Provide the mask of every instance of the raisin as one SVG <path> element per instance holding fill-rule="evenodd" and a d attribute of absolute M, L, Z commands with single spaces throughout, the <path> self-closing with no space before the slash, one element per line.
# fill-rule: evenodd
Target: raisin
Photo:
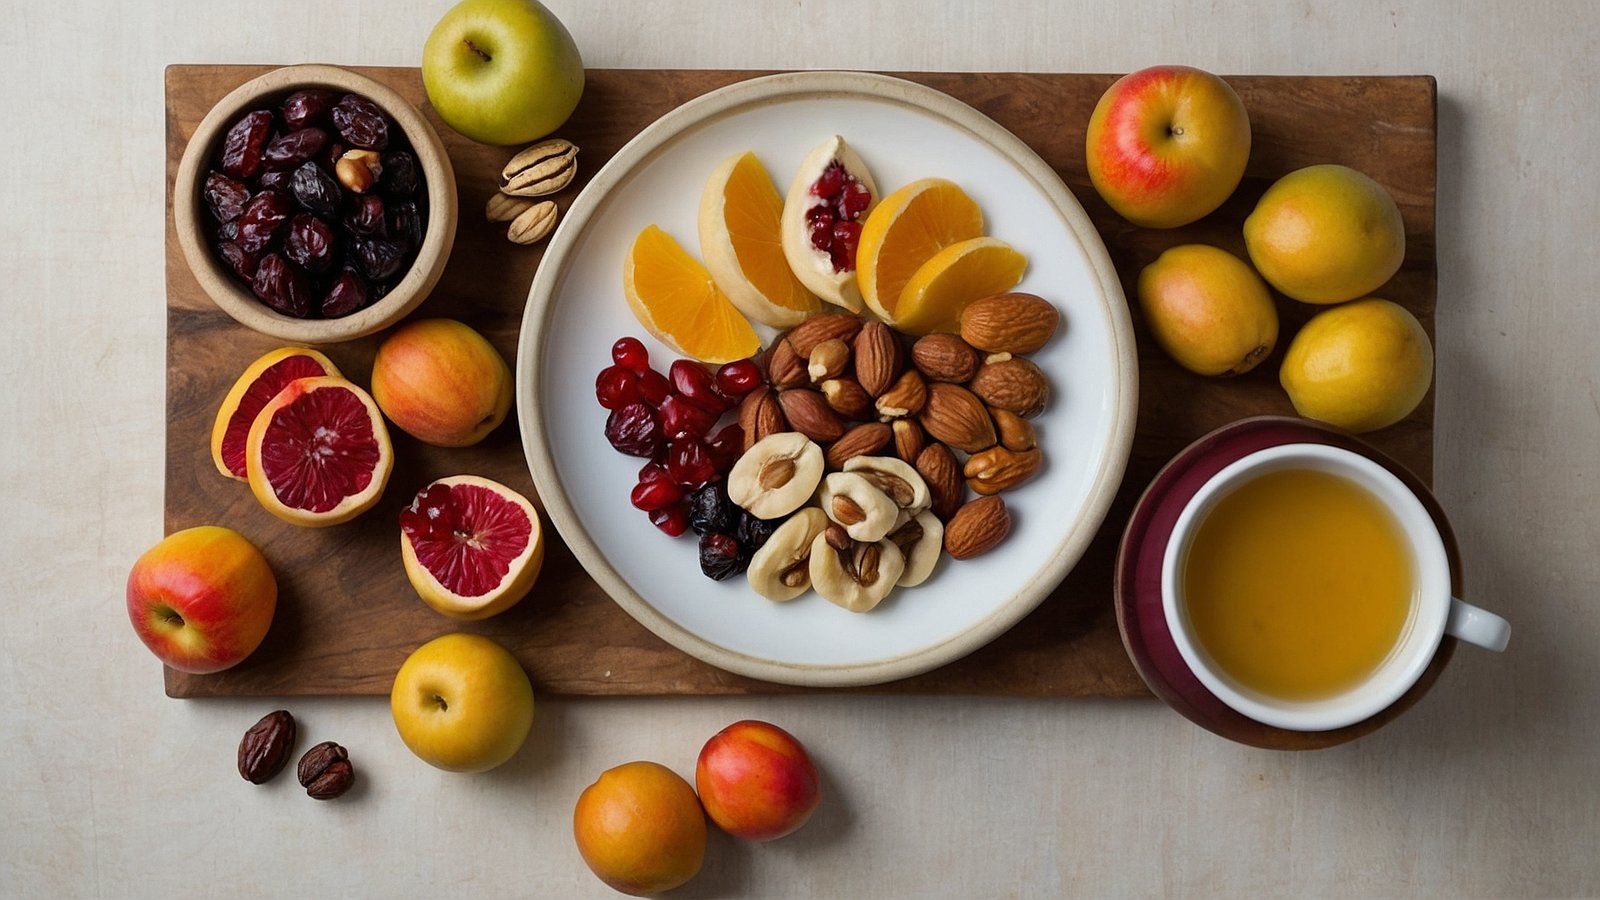
<path fill-rule="evenodd" d="M 410 196 L 416 194 L 420 181 L 419 169 L 415 156 L 408 151 L 394 151 L 382 154 L 381 163 L 380 187 L 386 193 L 403 196 Z"/>
<path fill-rule="evenodd" d="M 385 206 L 382 199 L 374 194 L 356 198 L 354 211 L 347 216 L 344 223 L 347 229 L 359 236 L 386 236 Z"/>
<path fill-rule="evenodd" d="M 409 253 L 421 247 L 424 230 L 423 218 L 416 202 L 407 200 L 395 203 L 390 208 L 388 218 L 388 234 L 405 245 Z"/>
<path fill-rule="evenodd" d="M 273 139 L 263 151 L 263 163 L 268 170 L 295 169 L 303 163 L 316 157 L 325 147 L 328 142 L 328 133 L 320 128 L 312 127 L 290 132 Z"/>
<path fill-rule="evenodd" d="M 368 293 L 366 284 L 357 273 L 349 269 L 345 269 L 338 275 L 321 303 L 321 314 L 327 318 L 336 318 L 348 315 L 365 307 L 368 303 Z"/>
<path fill-rule="evenodd" d="M 341 198 L 340 190 L 336 180 L 314 162 L 308 161 L 293 171 L 290 186 L 291 192 L 301 207 L 320 217 L 331 219 L 336 215 Z"/>
<path fill-rule="evenodd" d="M 710 579 L 721 581 L 734 576 L 744 571 L 748 567 L 749 558 L 742 550 L 738 541 L 730 535 L 723 533 L 708 533 L 701 535 L 698 547 L 701 570 Z"/>
<path fill-rule="evenodd" d="M 249 188 L 241 182 L 217 171 L 210 171 L 207 175 L 203 187 L 202 195 L 214 219 L 220 223 L 229 222 L 238 219 L 250 195 Z"/>
<path fill-rule="evenodd" d="M 319 273 L 327 270 L 333 262 L 335 238 L 332 229 L 323 221 L 308 213 L 300 213 L 290 220 L 284 243 L 284 254 L 293 262 L 310 272 Z"/>
<path fill-rule="evenodd" d="M 367 98 L 354 94 L 345 94 L 332 108 L 332 117 L 335 128 L 343 140 L 354 147 L 381 151 L 387 147 L 389 136 L 389 122 L 387 117 L 377 105 Z"/>
<path fill-rule="evenodd" d="M 239 242 L 243 249 L 254 252 L 262 250 L 270 244 L 290 212 L 289 201 L 283 193 L 273 190 L 264 190 L 249 199 L 239 219 Z"/>
<path fill-rule="evenodd" d="M 764 545 L 783 520 L 769 520 L 761 519 L 741 509 L 735 534 L 747 556 L 752 555 Z"/>
<path fill-rule="evenodd" d="M 260 259 L 252 283 L 252 290 L 267 306 L 281 313 L 303 319 L 310 314 L 309 294 L 304 277 L 279 253 L 268 253 Z"/>
<path fill-rule="evenodd" d="M 225 174 L 238 178 L 246 178 L 254 174 L 261 166 L 263 149 L 268 139 L 273 120 L 271 112 L 264 110 L 256 110 L 247 114 L 231 126 L 224 139 L 220 167 Z"/>
<path fill-rule="evenodd" d="M 252 280 L 256 272 L 259 259 L 259 255 L 245 250 L 233 241 L 223 241 L 216 246 L 218 253 L 232 270 L 242 279 L 248 282 Z"/>
<path fill-rule="evenodd" d="M 731 532 L 737 525 L 739 511 L 729 498 L 721 482 L 707 485 L 689 495 L 689 526 L 699 535 Z"/>
<path fill-rule="evenodd" d="M 355 240 L 352 254 L 361 273 L 371 281 L 380 282 L 385 281 L 400 271 L 406 260 L 407 248 L 398 242 L 379 237 Z"/>
<path fill-rule="evenodd" d="M 611 412 L 606 422 L 605 435 L 614 448 L 623 453 L 646 458 L 653 458 L 662 447 L 662 436 L 651 408 L 643 403 L 631 403 Z"/>
<path fill-rule="evenodd" d="M 283 101 L 280 112 L 286 127 L 292 131 L 329 121 L 329 112 L 335 101 L 335 96 L 331 91 L 316 89 L 305 89 L 293 93 Z"/>

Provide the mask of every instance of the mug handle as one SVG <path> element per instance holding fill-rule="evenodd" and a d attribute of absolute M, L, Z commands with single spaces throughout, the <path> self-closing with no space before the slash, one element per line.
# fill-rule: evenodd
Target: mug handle
<path fill-rule="evenodd" d="M 1445 629 L 1446 633 L 1460 640 L 1497 652 L 1503 651 L 1508 644 L 1511 628 L 1509 622 L 1499 615 L 1452 597 Z"/>

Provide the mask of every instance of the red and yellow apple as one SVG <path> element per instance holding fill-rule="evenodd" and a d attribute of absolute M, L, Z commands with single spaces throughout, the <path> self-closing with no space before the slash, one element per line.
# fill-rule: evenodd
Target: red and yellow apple
<path fill-rule="evenodd" d="M 126 588 L 127 611 L 135 631 L 148 648 L 169 667 L 186 673 L 207 674 L 230 668 L 249 656 L 263 640 L 274 616 L 278 586 L 270 566 L 258 549 L 238 532 L 219 526 L 200 526 L 175 532 L 141 555 L 131 569 Z"/>
<path fill-rule="evenodd" d="M 818 772 L 802 744 L 789 733 L 770 723 L 754 720 L 742 720 L 725 727 L 706 743 L 698 756 L 695 778 L 701 801 L 711 819 L 727 833 L 747 840 L 768 841 L 790 834 L 806 823 L 821 800 Z"/>
<path fill-rule="evenodd" d="M 534 698 L 531 682 L 515 657 L 498 643 L 479 635 L 456 633 L 435 638 L 415 650 L 398 670 L 391 691 L 391 711 L 397 731 L 407 747 L 421 759 L 440 769 L 457 772 L 483 772 L 511 760 L 527 738 L 534 716 Z"/>
<path fill-rule="evenodd" d="M 1218 208 L 1233 193 L 1244 173 L 1251 146 L 1250 124 L 1243 102 L 1226 82 L 1209 72 L 1186 66 L 1156 66 L 1124 75 L 1105 92 L 1094 109 L 1087 129 L 1086 160 L 1091 181 L 1102 198 L 1125 219 L 1141 227 L 1170 228 L 1194 222 Z"/>
<path fill-rule="evenodd" d="M 459 321 L 447 319 L 425 319 L 404 324 L 383 340 L 375 356 L 371 376 L 372 395 L 382 412 L 399 428 L 424 443 L 448 447 L 462 447 L 478 443 L 505 419 L 512 401 L 512 381 L 509 367 L 496 349 L 480 334 Z"/>

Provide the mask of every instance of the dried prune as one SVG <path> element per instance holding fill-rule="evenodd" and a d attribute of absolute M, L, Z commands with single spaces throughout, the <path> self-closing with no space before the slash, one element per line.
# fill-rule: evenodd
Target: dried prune
<path fill-rule="evenodd" d="M 420 180 L 418 164 L 414 155 L 406 151 L 385 152 L 381 158 L 380 188 L 387 193 L 403 196 L 410 196 L 416 193 Z"/>
<path fill-rule="evenodd" d="M 741 509 L 736 532 L 736 536 L 746 554 L 752 554 L 763 546 L 782 522 L 781 520 L 768 520 L 759 518 Z"/>
<path fill-rule="evenodd" d="M 290 191 L 301 207 L 321 217 L 330 219 L 336 215 L 341 197 L 340 189 L 336 181 L 315 162 L 307 161 L 293 171 L 290 183 Z"/>
<path fill-rule="evenodd" d="M 263 149 L 267 143 L 273 120 L 271 112 L 264 110 L 256 110 L 247 114 L 230 127 L 224 138 L 220 167 L 224 173 L 236 178 L 246 178 L 252 176 L 261 166 Z"/>
<path fill-rule="evenodd" d="M 267 248 L 290 213 L 290 205 L 286 195 L 277 190 L 264 190 L 250 198 L 238 220 L 239 226 L 239 242 L 243 249 L 254 252 Z"/>
<path fill-rule="evenodd" d="M 256 273 L 259 259 L 259 255 L 245 250 L 232 240 L 224 240 L 217 245 L 217 251 L 227 265 L 242 279 L 251 280 Z"/>
<path fill-rule="evenodd" d="M 689 524 L 696 534 L 724 533 L 733 531 L 737 524 L 739 511 L 729 498 L 723 485 L 719 482 L 704 486 L 689 496 Z"/>
<path fill-rule="evenodd" d="M 355 208 L 345 219 L 344 224 L 353 233 L 360 236 L 383 236 L 387 235 L 384 203 L 381 198 L 375 195 L 366 195 L 357 198 Z"/>
<path fill-rule="evenodd" d="M 388 235 L 406 245 L 408 251 L 414 251 L 421 247 L 424 229 L 422 216 L 415 201 L 404 201 L 393 204 L 390 208 L 388 222 Z"/>
<path fill-rule="evenodd" d="M 708 533 L 701 535 L 698 546 L 700 566 L 704 575 L 714 580 L 724 580 L 745 571 L 750 559 L 743 551 L 738 541 L 730 535 L 723 533 Z"/>
<path fill-rule="evenodd" d="M 332 110 L 332 117 L 336 130 L 344 141 L 357 148 L 376 150 L 386 149 L 389 139 L 389 121 L 387 115 L 371 100 L 355 94 L 346 94 L 337 101 Z"/>
<path fill-rule="evenodd" d="M 312 125 L 328 122 L 328 114 L 335 101 L 335 96 L 331 91 L 316 89 L 305 89 L 293 93 L 286 98 L 281 106 L 281 113 L 285 126 L 291 130 L 297 130 Z"/>
<path fill-rule="evenodd" d="M 321 303 L 321 314 L 327 318 L 336 318 L 348 315 L 368 305 L 368 294 L 366 284 L 357 273 L 349 269 L 345 269 L 338 275 Z"/>
<path fill-rule="evenodd" d="M 279 253 L 268 253 L 260 258 L 252 283 L 252 290 L 267 306 L 281 313 L 300 318 L 304 318 L 310 315 L 310 297 L 304 276 L 299 272 Z"/>
<path fill-rule="evenodd" d="M 270 170 L 290 170 L 315 157 L 323 150 L 328 142 L 328 133 L 320 128 L 308 127 L 279 136 L 267 144 L 263 152 L 263 165 Z"/>
<path fill-rule="evenodd" d="M 389 239 L 375 237 L 355 241 L 352 254 L 360 272 L 371 281 L 378 282 L 386 281 L 400 271 L 405 262 L 406 248 L 398 242 Z"/>
<path fill-rule="evenodd" d="M 238 218 L 250 196 L 249 188 L 241 182 L 217 171 L 209 171 L 203 186 L 202 195 L 214 219 L 220 223 L 230 222 Z"/>
<path fill-rule="evenodd" d="M 290 220 L 284 241 L 284 253 L 290 261 L 313 273 L 325 272 L 332 265 L 335 239 L 332 229 L 323 221 L 308 213 L 299 213 Z"/>

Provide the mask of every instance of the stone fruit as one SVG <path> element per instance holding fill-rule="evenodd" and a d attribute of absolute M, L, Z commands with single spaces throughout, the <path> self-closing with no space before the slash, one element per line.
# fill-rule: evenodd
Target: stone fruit
<path fill-rule="evenodd" d="M 272 570 L 258 549 L 238 532 L 218 526 L 198 526 L 173 533 L 140 556 L 131 569 L 125 590 L 128 616 L 141 641 L 167 666 L 186 673 L 207 674 L 229 669 L 250 655 L 264 639 L 274 616 L 278 587 Z"/>
<path fill-rule="evenodd" d="M 401 739 L 414 754 L 436 768 L 457 772 L 483 772 L 505 763 L 521 748 L 530 730 L 534 714 L 534 696 L 530 680 L 515 657 L 495 641 L 477 635 L 458 633 L 440 636 L 420 646 L 407 658 L 395 676 L 390 699 L 392 716 Z"/>
<path fill-rule="evenodd" d="M 211 454 L 218 471 L 227 477 L 246 481 L 245 446 L 249 429 L 262 408 L 288 383 L 299 378 L 341 374 L 332 362 L 319 351 L 295 347 L 285 347 L 270 351 L 253 361 L 234 383 L 220 405 L 211 433 Z"/>
<path fill-rule="evenodd" d="M 958 332 L 962 312 L 973 302 L 984 297 L 1009 291 L 1020 281 L 1027 264 L 1026 257 L 1004 242 L 992 237 L 979 237 L 947 246 L 918 268 L 902 291 L 896 311 L 896 329 L 909 334 L 923 335 L 935 332 Z"/>
<path fill-rule="evenodd" d="M 285 521 L 306 527 L 322 527 L 343 523 L 372 507 L 380 498 L 393 465 L 393 451 L 381 413 L 372 398 L 355 385 L 337 376 L 320 376 L 292 381 L 268 402 L 253 423 L 245 441 L 247 477 L 253 494 L 264 508 Z"/>
<path fill-rule="evenodd" d="M 1338 303 L 1367 295 L 1383 285 L 1399 269 L 1405 254 L 1405 229 L 1397 203 L 1381 185 L 1361 172 L 1341 165 L 1315 165 L 1284 175 L 1265 192 L 1243 225 L 1246 248 L 1253 264 L 1271 285 L 1293 299 L 1316 304 Z"/>
<path fill-rule="evenodd" d="M 656 225 L 648 226 L 637 236 L 624 262 L 623 291 L 632 312 L 647 331 L 675 352 L 705 362 L 721 364 L 755 355 L 761 342 L 748 321 L 718 287 L 705 267 Z"/>
<path fill-rule="evenodd" d="M 588 867 L 611 888 L 630 895 L 643 896 L 670 890 L 689 881 L 702 867 L 706 841 L 705 813 L 691 785 L 671 770 L 654 762 L 634 761 L 609 769 L 579 795 L 573 814 L 573 831 L 576 844 Z"/>
<path fill-rule="evenodd" d="M 485 144 L 506 145 L 527 143 L 556 130 L 570 117 L 584 89 L 584 69 L 579 50 L 565 26 L 537 0 L 463 0 L 445 13 L 431 31 L 423 48 L 421 66 L 424 86 L 431 104 L 448 125 L 468 138 Z"/>
<path fill-rule="evenodd" d="M 1215 210 L 1231 195 L 1241 180 L 1250 153 L 1251 133 L 1246 109 L 1233 89 L 1216 75 L 1186 66 L 1157 66 L 1134 72 L 1117 80 L 1098 101 L 1089 121 L 1086 137 L 1086 159 L 1089 176 L 1097 192 L 1113 209 L 1133 224 L 1153 228 L 1171 228 L 1193 222 Z"/>
<path fill-rule="evenodd" d="M 1430 339 L 1418 320 L 1405 308 L 1384 299 L 1371 298 L 1326 309 L 1310 319 L 1290 342 L 1280 372 L 1280 381 L 1299 414 L 1358 433 L 1381 429 L 1404 419 L 1418 406 L 1432 384 L 1433 352 Z"/>
<path fill-rule="evenodd" d="M 792 272 L 782 249 L 781 218 L 784 202 L 767 171 L 753 152 L 746 151 L 722 162 L 707 180 L 699 205 L 698 228 L 701 253 L 714 282 L 743 314 L 756 322 L 779 328 L 793 327 L 821 310 L 821 303 Z"/>
<path fill-rule="evenodd" d="M 512 373 L 501 355 L 482 335 L 461 322 L 448 319 L 426 319 L 406 323 L 388 335 L 380 345 L 373 361 L 371 380 L 373 396 L 381 410 L 398 428 L 423 442 L 437 446 L 462 447 L 478 443 L 504 421 L 512 401 Z"/>
<path fill-rule="evenodd" d="M 423 601 L 440 613 L 464 620 L 484 619 L 511 607 L 529 593 L 540 572 L 545 551 L 541 524 L 535 508 L 522 494 L 491 480 L 470 474 L 440 479 L 425 487 L 399 516 L 402 561 L 409 580 Z"/>
<path fill-rule="evenodd" d="M 757 841 L 773 840 L 792 833 L 805 824 L 822 801 L 818 771 L 801 743 L 787 731 L 764 721 L 743 720 L 727 726 L 707 741 L 698 755 L 694 782 L 707 815 L 723 830 L 736 837 Z"/>
<path fill-rule="evenodd" d="M 908 184 L 885 197 L 871 212 L 864 223 L 857 255 L 857 283 L 866 306 L 891 326 L 895 324 L 901 292 L 919 268 L 943 248 L 955 243 L 983 236 L 984 221 L 980 208 L 958 185 L 943 178 L 925 178 Z"/>
<path fill-rule="evenodd" d="M 1206 376 L 1231 376 L 1250 371 L 1273 350 L 1279 330 L 1278 314 L 1264 282 L 1246 263 L 1225 250 L 1207 245 L 1193 244 L 1170 248 L 1140 272 L 1137 294 L 1145 322 L 1158 344 L 1185 369 Z"/>
<path fill-rule="evenodd" d="M 781 227 L 782 249 L 792 272 L 809 290 L 824 301 L 858 312 L 864 307 L 857 281 L 856 263 L 863 222 L 879 193 L 864 162 L 842 137 L 836 135 L 811 150 L 799 166 L 785 197 Z"/>

